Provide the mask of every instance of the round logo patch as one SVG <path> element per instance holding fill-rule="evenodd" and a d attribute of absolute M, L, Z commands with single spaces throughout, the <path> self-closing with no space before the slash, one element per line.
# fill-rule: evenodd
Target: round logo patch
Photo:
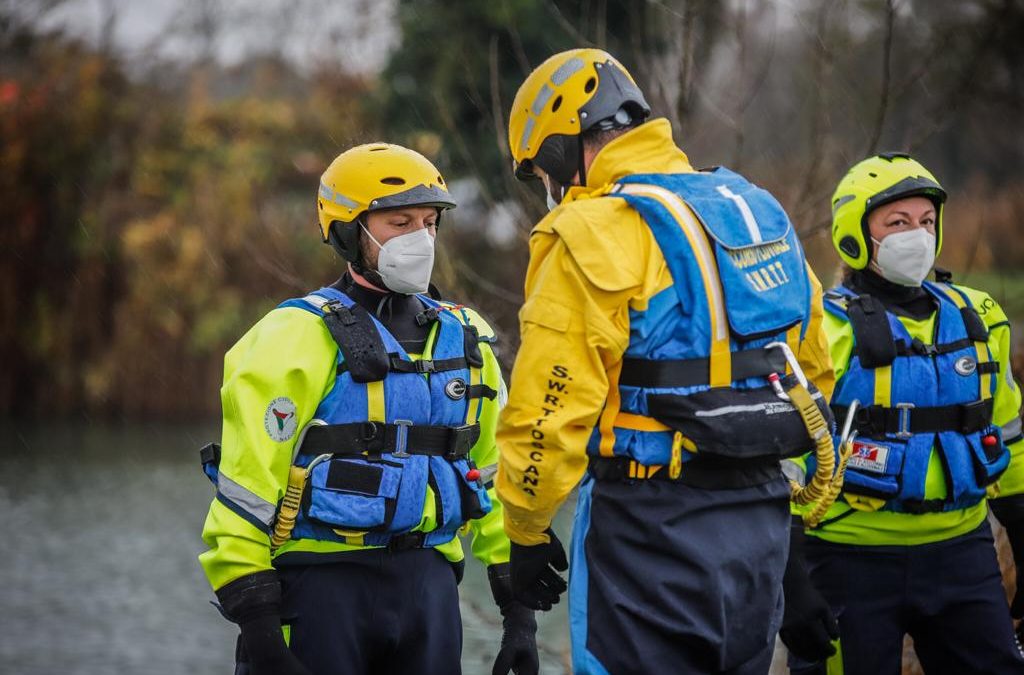
<path fill-rule="evenodd" d="M 467 390 L 465 381 L 460 378 L 455 378 L 448 382 L 445 387 L 445 393 L 451 400 L 459 400 L 465 397 Z"/>
<path fill-rule="evenodd" d="M 977 367 L 977 363 L 975 359 L 969 356 L 963 356 L 954 362 L 954 368 L 957 373 L 962 376 L 968 376 L 975 372 Z"/>
<path fill-rule="evenodd" d="M 265 429 L 272 440 L 279 442 L 287 441 L 293 436 L 297 428 L 297 411 L 295 403 L 289 397 L 278 397 L 271 401 L 266 410 L 264 420 Z"/>

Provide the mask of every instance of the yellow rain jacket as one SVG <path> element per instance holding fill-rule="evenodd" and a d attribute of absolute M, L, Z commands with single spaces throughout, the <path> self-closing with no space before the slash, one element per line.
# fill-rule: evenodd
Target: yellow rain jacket
<path fill-rule="evenodd" d="M 572 187 L 561 204 L 534 227 L 530 241 L 530 259 L 525 281 L 525 303 L 520 312 L 521 345 L 512 374 L 509 401 L 501 416 L 498 433 L 501 455 L 496 490 L 505 507 L 505 528 L 511 540 L 524 546 L 547 542 L 546 531 L 557 509 L 584 474 L 588 463 L 585 447 L 602 412 L 614 416 L 618 411 L 608 374 L 622 359 L 630 338 L 629 309 L 643 310 L 651 297 L 673 284 L 665 260 L 647 224 L 624 200 L 599 198 L 608 193 L 617 179 L 630 174 L 693 172 L 686 155 L 674 143 L 668 121 L 658 118 L 625 133 L 602 148 L 587 171 L 587 186 Z M 825 335 L 822 329 L 821 286 L 808 267 L 813 288 L 812 315 L 797 357 L 807 375 L 828 398 L 834 384 Z M 553 385 L 559 387 L 557 405 L 550 405 Z M 538 443 L 534 435 L 542 429 L 544 442 Z"/>

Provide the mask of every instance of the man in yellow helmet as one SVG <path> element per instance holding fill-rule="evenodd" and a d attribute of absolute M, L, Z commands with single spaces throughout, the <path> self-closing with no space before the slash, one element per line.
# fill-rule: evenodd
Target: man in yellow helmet
<path fill-rule="evenodd" d="M 942 246 L 945 191 L 927 168 L 903 153 L 885 153 L 858 162 L 840 181 L 833 198 L 832 241 L 847 270 L 841 285 L 825 294 L 826 328 L 838 380 L 831 403 L 838 420 L 858 401 L 852 425 L 857 431 L 841 497 L 793 554 L 807 559 L 809 570 L 787 577 L 787 600 L 821 592 L 839 620 L 840 648 L 827 664 L 803 657 L 790 659 L 793 673 L 843 672 L 850 675 L 900 672 L 904 634 L 910 634 L 925 673 L 1024 673 L 1024 658 L 1013 631 L 987 516 L 987 504 L 1006 527 L 1018 567 L 1017 595 L 1011 608 L 1014 619 L 1024 615 L 1024 445 L 1020 415 L 1021 395 L 1010 368 L 1010 324 L 1000 306 L 985 292 L 951 283 L 950 274 L 936 270 L 936 283 L 925 281 Z M 784 625 L 784 632 L 814 636 L 816 616 Z"/>
<path fill-rule="evenodd" d="M 399 146 L 377 143 L 352 148 L 338 156 L 321 177 L 317 202 L 322 237 L 347 261 L 348 270 L 336 283 L 283 303 L 258 322 L 226 355 L 222 398 L 224 418 L 222 444 L 204 447 L 204 468 L 217 487 L 202 534 L 209 548 L 199 558 L 226 617 L 240 625 L 236 672 L 258 675 L 409 672 L 448 675 L 460 671 L 462 637 L 457 588 L 465 556 L 457 535 L 469 528 L 474 555 L 487 566 L 494 598 L 504 617 L 504 635 L 494 672 L 537 673 L 534 613 L 513 599 L 508 574 L 509 545 L 489 476 L 497 459 L 494 429 L 506 390 L 491 347 L 495 334 L 474 310 L 439 299 L 429 283 L 434 257 L 434 241 L 442 212 L 456 205 L 438 171 L 424 156 Z"/>
<path fill-rule="evenodd" d="M 501 456 L 497 484 L 511 541 L 512 589 L 527 606 L 548 610 L 564 589 L 565 553 L 550 527 L 552 517 L 571 490 L 579 484 L 568 601 L 575 673 L 641 672 L 765 673 L 782 615 L 782 581 L 789 535 L 788 486 L 781 473 L 779 458 L 802 454 L 814 445 L 791 398 L 798 392 L 823 425 L 833 380 L 821 320 L 820 286 L 810 271 L 787 215 L 770 194 L 725 169 L 696 173 L 673 140 L 667 120 L 645 121 L 650 111 L 640 90 L 620 63 L 602 50 L 582 49 L 557 54 L 538 67 L 521 86 L 510 113 L 509 140 L 517 177 L 542 179 L 552 211 L 533 228 L 521 321 L 522 340 L 498 434 Z"/>

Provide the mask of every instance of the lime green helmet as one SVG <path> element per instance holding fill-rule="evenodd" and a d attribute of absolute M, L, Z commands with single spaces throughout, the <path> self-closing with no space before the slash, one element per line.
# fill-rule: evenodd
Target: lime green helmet
<path fill-rule="evenodd" d="M 936 207 L 936 257 L 941 250 L 942 240 L 943 207 L 947 194 L 933 175 L 925 167 L 905 153 L 889 152 L 868 158 L 853 166 L 839 183 L 832 198 L 832 242 L 842 260 L 855 270 L 863 269 L 868 265 L 872 248 L 869 244 L 867 213 L 883 204 L 913 196 L 923 196 L 932 200 Z"/>

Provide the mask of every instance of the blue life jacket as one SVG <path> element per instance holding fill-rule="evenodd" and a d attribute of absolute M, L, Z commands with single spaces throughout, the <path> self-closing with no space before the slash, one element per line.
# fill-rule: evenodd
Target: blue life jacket
<path fill-rule="evenodd" d="M 308 477 L 291 539 L 309 539 L 372 546 L 395 544 L 400 536 L 404 546 L 435 546 L 451 540 L 468 520 L 481 517 L 491 510 L 490 498 L 469 453 L 479 437 L 480 398 L 497 396 L 497 392 L 482 382 L 483 358 L 477 341 L 483 341 L 475 327 L 456 317 L 457 308 L 441 304 L 426 296 L 417 296 L 427 307 L 422 320 L 438 322 L 430 359 L 413 360 L 380 322 L 341 291 L 326 286 L 300 299 L 286 301 L 278 307 L 296 307 L 320 316 L 338 345 L 335 383 L 296 442 L 294 464 L 307 469 Z M 433 508 L 437 528 L 421 533 L 425 505 Z M 204 469 L 216 483 L 216 464 L 204 462 Z M 203 449 L 212 460 L 214 452 Z"/>
<path fill-rule="evenodd" d="M 859 296 L 843 285 L 825 294 L 825 310 L 852 325 L 854 345 L 848 369 L 837 383 L 831 403 L 837 419 L 844 419 L 851 401 L 858 399 L 863 407 L 855 415 L 853 426 L 858 432 L 845 476 L 844 493 L 848 502 L 857 509 L 918 513 L 958 510 L 977 504 L 986 494 L 986 486 L 996 481 L 1009 464 L 1010 454 L 1001 437 L 1000 429 L 991 423 L 998 362 L 993 361 L 988 346 L 988 330 L 966 295 L 953 285 L 925 282 L 922 287 L 938 304 L 934 342 L 930 345 L 912 338 L 898 318 L 870 295 Z M 928 466 L 933 447 L 940 455 L 948 487 L 946 499 L 925 499 L 925 483 Z M 814 458 L 809 459 L 808 471 L 814 471 Z"/>
<path fill-rule="evenodd" d="M 665 259 L 674 284 L 648 299 L 645 307 L 630 310 L 630 337 L 620 371 L 609 373 L 614 387 L 608 401 L 618 398 L 617 412 L 610 405 L 591 436 L 587 452 L 596 457 L 627 457 L 645 466 L 669 464 L 675 443 L 684 446 L 683 462 L 698 456 L 716 455 L 739 460 L 793 456 L 809 450 L 813 445 L 797 409 L 776 395 L 766 378 L 773 373 L 783 376 L 783 386 L 792 385 L 784 352 L 767 344 L 783 341 L 796 353 L 810 315 L 811 289 L 802 248 L 785 212 L 772 195 L 727 169 L 720 168 L 705 173 L 632 175 L 622 178 L 609 196 L 624 199 L 646 220 Z M 821 410 L 830 417 L 822 395 L 812 388 Z"/>

